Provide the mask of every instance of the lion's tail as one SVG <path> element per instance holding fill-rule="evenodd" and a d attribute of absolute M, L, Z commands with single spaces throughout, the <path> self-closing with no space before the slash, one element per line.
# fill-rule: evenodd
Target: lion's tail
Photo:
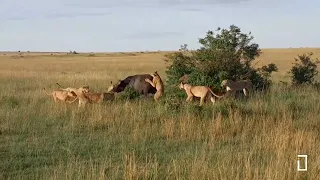
<path fill-rule="evenodd" d="M 64 88 L 58 83 L 56 83 L 59 87 Z"/>
<path fill-rule="evenodd" d="M 47 95 L 52 95 L 52 93 L 48 93 L 44 87 L 43 90 Z"/>
<path fill-rule="evenodd" d="M 78 98 L 77 96 L 75 99 L 69 102 L 70 103 L 71 103 L 75 102 Z"/>
<path fill-rule="evenodd" d="M 224 96 L 220 96 L 214 93 L 211 89 L 211 88 L 208 87 L 209 91 L 210 89 L 211 94 L 218 98 L 222 98 Z"/>

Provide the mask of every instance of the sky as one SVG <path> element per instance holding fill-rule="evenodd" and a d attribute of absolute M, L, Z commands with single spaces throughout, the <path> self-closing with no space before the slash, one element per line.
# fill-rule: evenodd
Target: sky
<path fill-rule="evenodd" d="M 259 44 L 260 48 L 316 47 L 320 47 L 320 24 L 318 23 L 320 15 L 320 0 L 314 0 L 182 0 L 26 0 L 0 0 L 0 51 L 30 51 L 61 52 L 70 50 L 80 52 L 120 52 L 133 51 L 176 50 L 183 44 L 187 44 L 190 49 L 199 48 L 198 38 L 204 37 L 207 31 L 219 28 L 227 28 L 233 24 L 239 27 L 245 33 L 251 32 L 254 37 L 254 42 Z"/>

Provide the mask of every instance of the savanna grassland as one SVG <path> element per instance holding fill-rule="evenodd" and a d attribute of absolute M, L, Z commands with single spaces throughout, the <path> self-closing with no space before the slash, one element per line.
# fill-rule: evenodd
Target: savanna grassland
<path fill-rule="evenodd" d="M 113 103 L 91 104 L 82 110 L 77 108 L 77 102 L 72 104 L 54 103 L 51 97 L 42 92 L 44 87 L 49 91 L 60 88 L 55 84 L 57 82 L 63 86 L 78 87 L 89 84 L 91 91 L 98 92 L 106 91 L 111 81 L 116 81 L 132 74 L 151 73 L 156 70 L 165 79 L 165 64 L 163 60 L 165 52 L 77 54 L 55 53 L 6 53 L 2 52 L 0 58 L 0 179 L 226 179 L 230 180 L 245 179 L 274 179 L 279 180 L 320 179 L 320 90 L 312 87 L 304 87 L 293 89 L 283 84 L 276 84 L 267 94 L 255 93 L 249 100 L 218 101 L 213 108 L 210 103 L 201 108 L 197 106 L 197 100 L 192 104 L 186 104 L 183 99 L 179 102 L 171 103 L 170 98 L 154 104 L 153 98 L 141 98 L 125 101 L 116 99 Z M 263 49 L 256 67 L 274 62 L 280 70 L 271 76 L 275 82 L 289 80 L 287 73 L 298 54 L 313 52 L 315 57 L 320 57 L 320 49 L 303 48 L 299 49 Z M 297 154 L 308 154 L 308 172 L 297 172 Z"/>

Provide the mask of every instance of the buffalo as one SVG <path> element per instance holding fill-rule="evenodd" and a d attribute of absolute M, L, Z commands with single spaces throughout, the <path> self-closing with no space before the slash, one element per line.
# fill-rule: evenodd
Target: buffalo
<path fill-rule="evenodd" d="M 142 94 L 147 97 L 149 93 L 150 94 L 155 94 L 157 90 L 147 82 L 144 80 L 147 78 L 151 80 L 152 82 L 153 78 L 150 74 L 138 74 L 136 75 L 129 76 L 122 80 L 118 80 L 120 81 L 116 84 L 112 85 L 112 88 L 110 90 L 111 92 L 115 92 L 118 93 L 124 91 L 126 87 L 130 87 L 140 94 Z M 112 82 L 110 83 L 112 84 Z"/>

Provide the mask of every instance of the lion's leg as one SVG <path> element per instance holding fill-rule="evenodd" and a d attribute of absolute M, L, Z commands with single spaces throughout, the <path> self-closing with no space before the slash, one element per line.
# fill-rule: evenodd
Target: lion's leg
<path fill-rule="evenodd" d="M 151 86 L 155 87 L 155 84 L 149 79 L 144 80 L 149 83 Z"/>
<path fill-rule="evenodd" d="M 56 104 L 57 102 L 57 98 L 54 94 L 53 96 L 53 99 Z"/>
<path fill-rule="evenodd" d="M 204 102 L 204 100 L 206 96 L 202 96 L 200 99 L 200 106 L 202 106 Z"/>
<path fill-rule="evenodd" d="M 215 102 L 215 98 L 211 96 L 210 99 L 214 106 Z"/>
<path fill-rule="evenodd" d="M 192 101 L 193 97 L 192 95 L 188 95 L 186 101 L 187 102 L 188 102 Z"/>
<path fill-rule="evenodd" d="M 83 102 L 79 99 L 78 109 L 79 107 L 80 109 L 83 105 Z"/>
<path fill-rule="evenodd" d="M 68 102 L 68 97 L 62 97 L 60 100 L 64 103 Z"/>
<path fill-rule="evenodd" d="M 213 104 L 214 106 L 215 100 L 214 94 L 213 96 L 211 93 L 210 94 L 209 92 L 207 99 L 208 97 L 208 101 L 209 99 Z"/>
<path fill-rule="evenodd" d="M 154 96 L 154 100 L 157 101 L 158 101 L 161 96 L 162 96 L 162 92 L 161 91 L 157 91 Z"/>

